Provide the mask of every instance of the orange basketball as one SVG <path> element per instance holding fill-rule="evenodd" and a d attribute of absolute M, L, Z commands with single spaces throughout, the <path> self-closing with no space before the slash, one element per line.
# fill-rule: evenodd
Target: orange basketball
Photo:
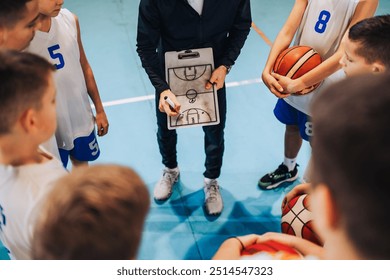
<path fill-rule="evenodd" d="M 276 259 L 286 260 L 289 259 L 301 259 L 302 255 L 297 251 L 293 248 L 289 246 L 273 240 L 269 240 L 264 242 L 254 244 L 247 247 L 241 252 L 241 256 L 253 255 L 259 253 L 264 252 Z"/>
<path fill-rule="evenodd" d="M 313 226 L 313 220 L 312 213 L 309 208 L 309 197 L 307 194 L 303 194 L 297 196 L 293 198 L 286 204 L 282 210 L 281 225 L 281 229 L 282 233 L 284 233 L 296 236 L 301 237 L 308 240 L 321 246 L 323 245 Z"/>
<path fill-rule="evenodd" d="M 305 74 L 317 66 L 322 62 L 321 56 L 312 48 L 308 46 L 294 46 L 285 50 L 279 54 L 275 62 L 273 69 L 274 72 L 287 77 L 294 79 L 298 78 Z M 305 94 L 310 92 L 317 88 L 321 84 L 319 83 L 296 93 L 299 94 Z"/>

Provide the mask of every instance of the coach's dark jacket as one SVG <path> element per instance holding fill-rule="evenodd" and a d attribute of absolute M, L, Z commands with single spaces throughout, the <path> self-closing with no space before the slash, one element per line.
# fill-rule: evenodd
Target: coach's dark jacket
<path fill-rule="evenodd" d="M 214 52 L 214 62 L 216 68 L 221 65 L 229 66 L 234 64 L 247 37 L 250 30 L 251 23 L 250 0 L 204 0 L 203 12 L 201 16 L 188 4 L 187 0 L 141 0 L 139 10 L 139 15 L 137 39 L 137 51 L 141 59 L 142 65 L 145 69 L 158 94 L 169 88 L 165 80 L 164 65 L 164 53 L 168 51 L 177 51 L 181 50 L 205 47 L 212 47 Z"/>

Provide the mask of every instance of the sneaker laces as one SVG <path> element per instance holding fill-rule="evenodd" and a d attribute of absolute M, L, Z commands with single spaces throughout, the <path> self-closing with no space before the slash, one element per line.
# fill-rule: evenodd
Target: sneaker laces
<path fill-rule="evenodd" d="M 175 182 L 176 178 L 176 174 L 170 172 L 164 171 L 162 180 L 170 184 L 171 185 Z"/>
<path fill-rule="evenodd" d="M 217 194 L 219 187 L 214 183 L 212 184 L 211 184 L 207 186 L 208 198 L 209 200 L 213 201 L 217 200 Z"/>
<path fill-rule="evenodd" d="M 296 165 L 292 171 L 289 171 L 287 167 L 283 164 L 282 164 L 280 165 L 279 165 L 277 169 L 274 172 L 270 173 L 269 174 L 270 178 L 274 178 L 276 174 L 277 175 L 281 175 L 286 173 L 290 173 L 294 171 L 294 169 L 298 167 L 300 165 L 296 164 Z"/>

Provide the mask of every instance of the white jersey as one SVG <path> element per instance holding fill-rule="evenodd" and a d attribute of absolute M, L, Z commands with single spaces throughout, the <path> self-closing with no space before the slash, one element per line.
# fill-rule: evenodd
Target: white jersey
<path fill-rule="evenodd" d="M 31 259 L 31 240 L 35 222 L 40 213 L 41 203 L 51 189 L 55 180 L 63 176 L 67 173 L 60 161 L 54 158 L 42 164 L 30 164 L 17 167 L 13 167 L 8 165 L 0 165 L 0 240 L 10 252 L 11 259 Z"/>
<path fill-rule="evenodd" d="M 37 54 L 47 59 L 56 66 L 55 80 L 57 89 L 57 120 L 58 124 L 56 134 L 57 143 L 59 148 L 67 150 L 73 149 L 74 145 L 73 141 L 79 137 L 89 136 L 92 132 L 94 128 L 94 120 L 91 106 L 89 101 L 87 89 L 83 73 L 80 62 L 80 52 L 77 38 L 78 34 L 74 15 L 66 9 L 62 9 L 57 17 L 51 19 L 51 27 L 49 32 L 36 31 L 35 36 L 26 51 Z"/>
<path fill-rule="evenodd" d="M 57 158 L 57 159 L 61 160 L 55 135 L 53 134 L 51 138 L 44 143 L 41 144 L 42 147 Z"/>
<path fill-rule="evenodd" d="M 314 48 L 321 56 L 324 61 L 336 52 L 353 16 L 359 0 L 329 0 L 325 1 L 321 0 L 309 0 L 303 17 L 295 38 L 294 45 L 305 45 Z M 301 96 L 290 96 L 284 99 L 289 104 L 300 111 L 310 116 L 309 109 L 312 97 L 324 87 L 323 84 L 311 93 Z"/>

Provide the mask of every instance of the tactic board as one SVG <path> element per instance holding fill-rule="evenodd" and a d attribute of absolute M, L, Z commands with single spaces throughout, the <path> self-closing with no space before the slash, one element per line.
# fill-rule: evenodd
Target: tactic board
<path fill-rule="evenodd" d="M 173 117 L 168 115 L 168 129 L 175 129 L 184 127 L 214 125 L 219 124 L 219 113 L 217 96 L 217 92 L 214 85 L 208 90 L 205 89 L 205 85 L 210 78 L 211 74 L 214 69 L 213 53 L 211 48 L 203 48 L 190 50 L 169 52 L 165 53 L 166 74 L 166 78 L 171 90 L 175 95 L 181 106 L 180 115 Z"/>

